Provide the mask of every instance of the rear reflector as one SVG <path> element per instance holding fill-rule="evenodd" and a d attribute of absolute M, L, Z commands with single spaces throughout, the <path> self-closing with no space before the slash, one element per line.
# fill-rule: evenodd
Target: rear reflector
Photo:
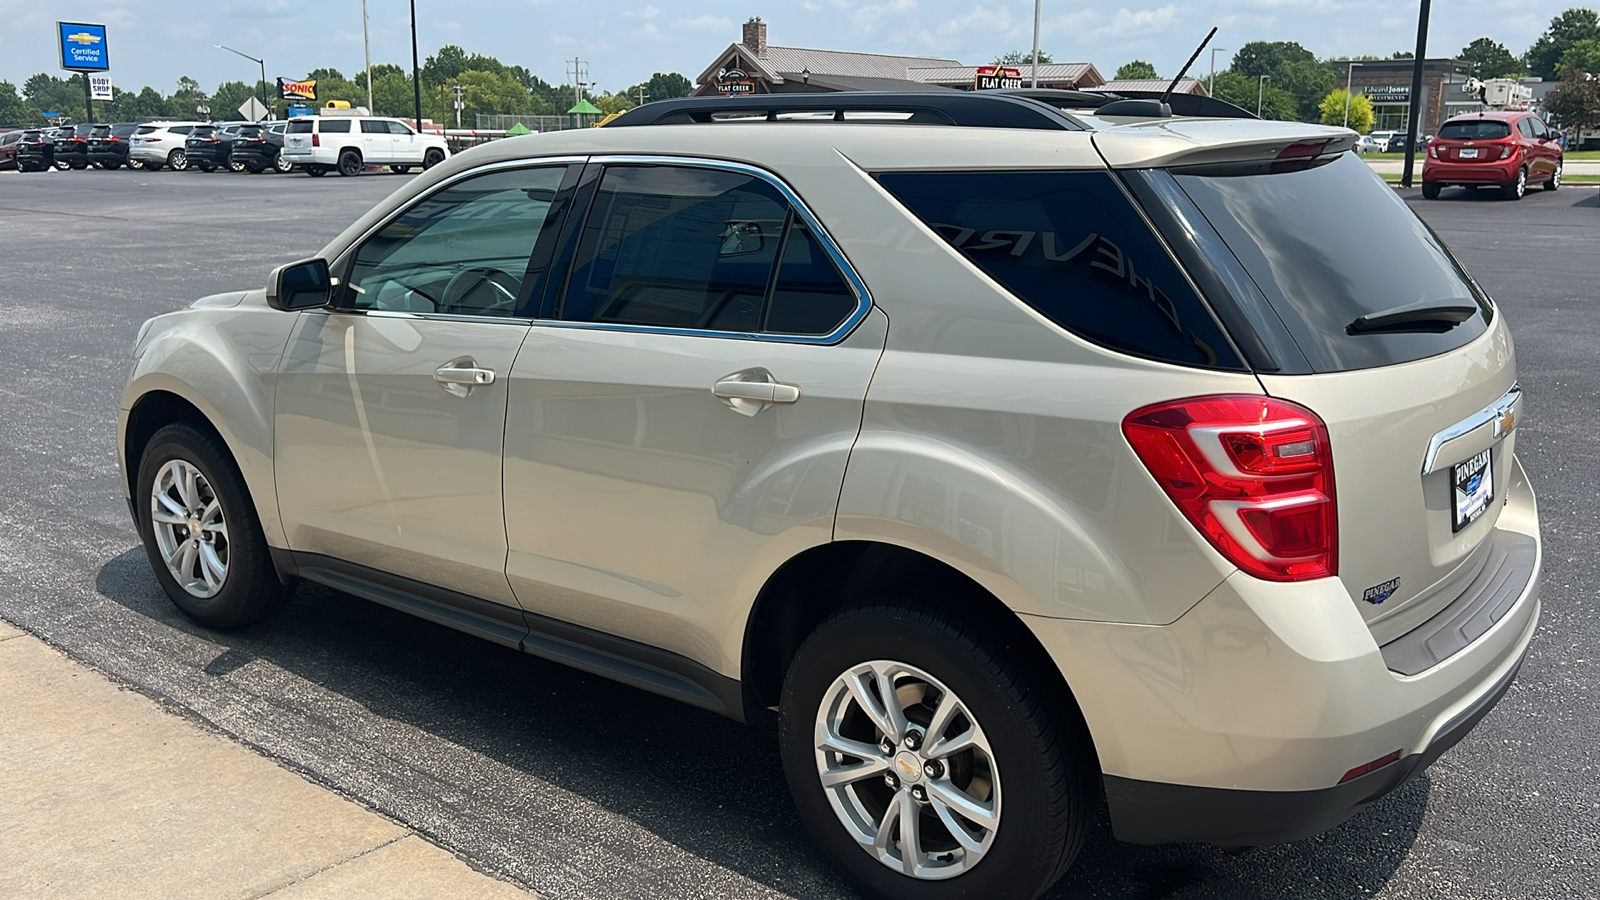
<path fill-rule="evenodd" d="M 1248 574 L 1271 581 L 1302 581 L 1337 574 L 1337 517 L 1330 443 L 1324 423 L 1311 410 L 1287 401 L 1256 395 L 1221 395 L 1186 399 L 1148 406 L 1128 414 L 1121 427 L 1134 451 L 1179 510 L 1223 556 Z"/>
<path fill-rule="evenodd" d="M 1338 783 L 1343 784 L 1382 768 L 1397 761 L 1401 758 L 1401 751 L 1397 750 L 1377 759 L 1353 768 L 1343 775 Z"/>

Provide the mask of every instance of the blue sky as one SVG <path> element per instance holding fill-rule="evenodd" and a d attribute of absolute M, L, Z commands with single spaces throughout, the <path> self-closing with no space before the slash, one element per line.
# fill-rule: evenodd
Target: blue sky
<path fill-rule="evenodd" d="M 417 0 L 421 56 L 448 42 L 525 66 L 552 83 L 568 81 L 565 65 L 580 55 L 600 90 L 618 90 L 660 71 L 679 71 L 692 78 L 739 35 L 741 22 L 758 14 L 769 23 L 769 42 L 780 45 L 947 56 L 973 65 L 1031 44 L 1033 5 L 1027 0 L 795 0 L 736 4 L 681 0 Z M 255 78 L 255 64 L 213 47 L 220 42 L 267 60 L 267 76 L 302 77 L 310 68 L 328 65 L 351 75 L 363 66 L 361 0 L 148 0 L 113 2 L 0 0 L 0 79 L 18 83 L 38 70 L 61 74 L 52 36 L 56 19 L 107 24 L 114 83 L 125 88 L 149 84 L 169 93 L 180 75 L 193 76 L 208 90 L 223 80 Z M 1365 53 L 1385 55 L 1414 45 L 1416 6 L 1384 0 L 1229 0 L 1179 4 L 1150 0 L 1096 6 L 1045 0 L 1042 46 L 1060 61 L 1093 61 L 1108 78 L 1119 64 L 1135 57 L 1150 60 L 1162 74 L 1173 75 L 1211 24 L 1219 25 L 1216 45 L 1232 49 L 1249 40 L 1296 40 L 1321 57 Z M 1520 54 L 1572 0 L 1445 0 L 1433 6 L 1429 56 L 1453 53 L 1478 36 L 1489 35 Z M 368 0 L 373 62 L 409 63 L 408 0 Z M 1218 53 L 1217 66 L 1225 67 L 1228 54 Z M 1209 53 L 1195 67 L 1205 72 Z"/>

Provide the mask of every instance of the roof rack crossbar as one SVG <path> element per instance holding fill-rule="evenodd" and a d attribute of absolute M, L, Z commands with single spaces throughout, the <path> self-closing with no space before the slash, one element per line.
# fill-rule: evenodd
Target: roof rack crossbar
<path fill-rule="evenodd" d="M 768 122 L 780 122 L 784 113 L 831 113 L 833 122 L 851 121 L 848 112 L 905 114 L 906 118 L 898 120 L 874 120 L 880 123 L 919 124 L 940 124 L 952 126 L 1082 131 L 1086 127 L 1054 106 L 999 92 L 952 92 L 947 93 L 929 92 L 845 92 L 821 94 L 773 94 L 731 97 L 695 97 L 652 102 L 629 110 L 606 127 L 708 123 L 727 118 L 763 119 Z"/>

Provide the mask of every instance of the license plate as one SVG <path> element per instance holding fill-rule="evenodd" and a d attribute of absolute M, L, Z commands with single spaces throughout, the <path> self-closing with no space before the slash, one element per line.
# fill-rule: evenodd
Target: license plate
<path fill-rule="evenodd" d="M 1467 159 L 1477 158 L 1479 151 L 1475 147 L 1470 149 L 1461 149 L 1459 152 L 1460 158 Z"/>
<path fill-rule="evenodd" d="M 1481 516 L 1489 507 L 1494 495 L 1491 450 L 1487 449 L 1475 456 L 1452 467 L 1453 503 L 1453 531 L 1458 532 Z"/>

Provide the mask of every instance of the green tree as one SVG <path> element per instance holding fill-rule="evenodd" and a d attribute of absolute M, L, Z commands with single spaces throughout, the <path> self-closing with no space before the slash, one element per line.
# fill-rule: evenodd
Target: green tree
<path fill-rule="evenodd" d="M 1000 65 L 1011 66 L 1030 65 L 1033 60 L 1033 54 L 1031 50 L 1014 50 L 1006 53 L 995 61 Z M 1041 49 L 1039 53 L 1038 61 L 1042 65 L 1052 63 L 1054 59 L 1049 52 Z"/>
<path fill-rule="evenodd" d="M 1481 79 L 1486 79 L 1519 76 L 1523 71 L 1522 62 L 1503 45 L 1487 37 L 1481 37 L 1474 40 L 1457 54 L 1457 58 L 1474 63 L 1474 75 Z"/>
<path fill-rule="evenodd" d="M 639 85 L 631 86 L 622 92 L 637 101 L 641 86 L 644 91 L 645 102 L 686 97 L 692 93 L 694 87 L 687 77 L 677 73 L 658 73 L 653 74 L 649 80 Z"/>
<path fill-rule="evenodd" d="M 1367 96 L 1358 93 L 1348 96 L 1348 127 L 1360 133 L 1365 133 L 1371 131 L 1375 119 L 1372 104 Z M 1321 124 L 1344 126 L 1346 122 L 1346 111 L 1347 93 L 1342 87 L 1329 92 L 1318 105 Z"/>
<path fill-rule="evenodd" d="M 635 107 L 636 101 L 624 93 L 614 94 L 607 93 L 593 100 L 594 105 L 607 114 L 624 112 Z"/>
<path fill-rule="evenodd" d="M 1316 121 L 1319 116 L 1318 105 L 1327 92 L 1337 86 L 1339 79 L 1333 68 L 1318 61 L 1313 53 L 1295 42 L 1271 42 L 1255 41 L 1243 44 L 1233 57 L 1231 70 L 1255 79 L 1263 75 L 1268 76 L 1272 86 L 1288 92 L 1294 99 L 1296 110 L 1295 118 L 1305 121 Z"/>
<path fill-rule="evenodd" d="M 1390 57 L 1391 60 L 1406 60 L 1415 58 L 1415 54 L 1413 51 L 1405 50 L 1397 50 L 1392 53 Z"/>
<path fill-rule="evenodd" d="M 1593 9 L 1571 8 L 1552 19 L 1550 26 L 1524 55 L 1524 61 L 1529 72 L 1543 79 L 1552 80 L 1559 76 L 1560 63 L 1566 51 L 1579 41 L 1600 39 L 1600 15 Z"/>
<path fill-rule="evenodd" d="M 385 64 L 373 66 L 373 82 L 374 114 L 411 119 L 414 114 L 414 97 L 410 76 L 397 66 Z"/>
<path fill-rule="evenodd" d="M 0 126 L 32 126 L 41 123 L 40 110 L 30 102 L 23 99 L 18 93 L 15 85 L 7 81 L 0 81 Z"/>
<path fill-rule="evenodd" d="M 24 83 L 22 93 L 32 106 L 41 112 L 54 111 L 75 122 L 86 122 L 82 76 L 74 75 L 68 78 L 55 78 L 43 72 L 29 77 Z"/>
<path fill-rule="evenodd" d="M 212 93 L 209 100 L 212 118 L 227 121 L 240 119 L 239 107 L 249 98 L 258 97 L 255 87 L 240 81 L 230 81 L 220 84 Z"/>
<path fill-rule="evenodd" d="M 459 73 L 450 83 L 461 85 L 464 89 L 461 116 L 462 127 L 476 127 L 476 115 L 481 114 L 533 115 L 532 99 L 525 88 L 512 76 L 502 71 L 466 70 Z M 448 123 L 454 125 L 454 111 L 452 107 Z"/>
<path fill-rule="evenodd" d="M 1558 87 L 1549 92 L 1544 99 L 1544 106 L 1551 119 L 1561 127 L 1581 130 L 1600 128 L 1600 79 L 1589 79 L 1572 70 Z"/>
<path fill-rule="evenodd" d="M 1298 114 L 1295 99 L 1289 92 L 1274 85 L 1270 79 L 1263 84 L 1257 77 L 1252 77 L 1230 70 L 1216 73 L 1213 96 L 1252 112 L 1256 111 L 1258 96 L 1261 103 L 1261 117 L 1265 119 L 1294 120 Z"/>
<path fill-rule="evenodd" d="M 316 82 L 317 101 L 312 105 L 323 106 L 330 100 L 343 100 L 354 106 L 366 104 L 366 90 L 364 76 L 359 85 L 353 80 L 345 77 L 339 70 L 332 68 L 318 68 L 309 72 L 304 80 L 311 80 Z"/>
<path fill-rule="evenodd" d="M 1572 73 L 1600 76 L 1600 39 L 1584 39 L 1573 43 L 1562 55 L 1558 64 L 1558 69 L 1563 78 Z"/>
<path fill-rule="evenodd" d="M 203 95 L 198 82 L 189 76 L 181 76 L 177 81 L 175 91 L 167 98 L 166 105 L 168 114 L 181 119 L 186 119 L 198 116 L 205 117 L 197 111 Z"/>
<path fill-rule="evenodd" d="M 143 119 L 169 116 L 167 101 L 160 93 L 150 86 L 144 86 L 136 94 L 132 92 L 121 92 L 117 98 L 117 114 L 120 119 L 137 121 Z"/>
<path fill-rule="evenodd" d="M 1157 71 L 1153 65 L 1147 61 L 1136 59 L 1121 65 L 1116 71 L 1114 80 L 1146 80 L 1159 78 Z"/>

